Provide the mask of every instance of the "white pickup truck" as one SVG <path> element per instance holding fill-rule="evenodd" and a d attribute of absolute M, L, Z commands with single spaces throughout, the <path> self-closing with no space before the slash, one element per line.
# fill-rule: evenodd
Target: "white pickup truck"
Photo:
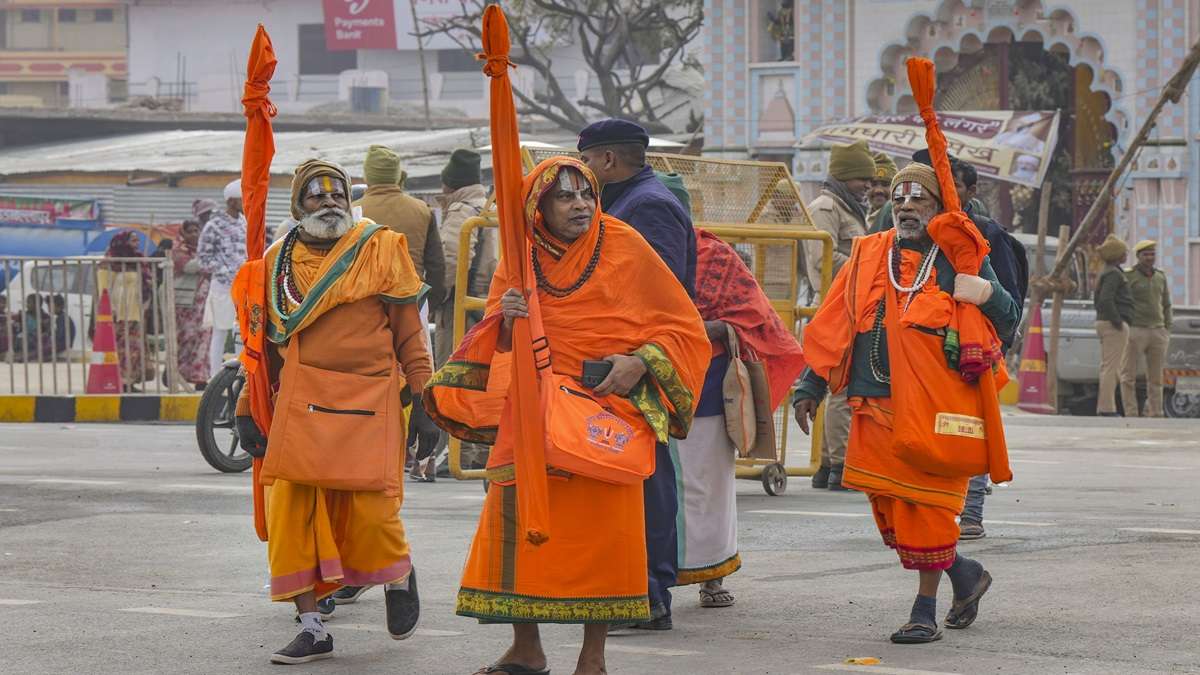
<path fill-rule="evenodd" d="M 1100 353 L 1100 342 L 1094 326 L 1096 314 L 1092 298 L 1094 291 L 1087 274 L 1080 273 L 1087 268 L 1081 252 L 1073 263 L 1070 274 L 1077 284 L 1076 290 L 1064 303 L 1061 317 L 1059 351 L 1057 366 L 1059 409 L 1077 415 L 1094 415 L 1098 388 Z M 1164 410 L 1169 417 L 1200 417 L 1200 308 L 1175 305 L 1165 372 Z M 1017 232 L 1016 237 L 1024 244 L 1029 256 L 1030 270 L 1033 275 L 1036 236 Z M 1058 238 L 1046 237 L 1046 270 L 1052 268 L 1058 245 Z M 1045 335 L 1048 340 L 1052 304 L 1047 300 L 1041 309 Z M 1145 364 L 1143 360 L 1139 365 L 1139 397 L 1144 396 L 1145 378 Z M 1020 353 L 1018 345 L 1010 353 L 1010 366 L 1015 374 Z"/>

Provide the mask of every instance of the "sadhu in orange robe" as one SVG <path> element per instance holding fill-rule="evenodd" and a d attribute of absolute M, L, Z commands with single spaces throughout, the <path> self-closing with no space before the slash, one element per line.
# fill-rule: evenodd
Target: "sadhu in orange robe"
<path fill-rule="evenodd" d="M 635 354 L 647 364 L 647 373 L 628 397 L 633 406 L 614 407 L 616 414 L 639 414 L 661 442 L 686 436 L 711 352 L 702 321 L 687 293 L 645 240 L 631 226 L 597 211 L 588 231 L 569 246 L 553 237 L 545 227 L 538 206 L 544 194 L 557 187 L 559 171 L 570 165 L 588 178 L 596 195 L 600 193 L 592 173 L 575 160 L 559 157 L 544 161 L 523 180 L 524 214 L 536 244 L 532 245 L 546 282 L 560 289 L 573 287 L 595 258 L 594 270 L 578 288 L 561 297 L 539 289 L 538 299 L 554 372 L 578 378 L 585 359 L 600 359 L 612 354 Z M 513 448 L 503 453 L 497 446 L 490 455 L 487 468 L 492 481 L 464 571 L 457 602 L 457 614 L 490 622 L 585 623 L 624 622 L 649 619 L 642 484 L 619 485 L 551 470 L 548 481 L 549 541 L 536 546 L 528 541 L 518 520 Z M 463 440 L 490 444 L 509 419 L 502 414 L 510 376 L 511 355 L 495 351 L 502 319 L 499 304 L 512 261 L 504 259 L 493 280 L 485 319 L 471 330 L 446 365 L 435 374 L 425 394 L 425 408 L 437 424 Z"/>
<path fill-rule="evenodd" d="M 886 265 L 897 232 L 889 231 L 856 239 L 849 263 L 842 268 L 821 308 L 803 334 L 803 348 L 810 370 L 806 371 L 795 397 L 822 400 L 827 384 L 835 391 L 848 390 L 853 413 L 842 484 L 868 494 L 877 525 L 885 544 L 896 550 L 905 569 L 932 570 L 949 568 L 955 558 L 959 532 L 955 519 L 962 509 L 970 476 L 932 475 L 896 457 L 892 433 L 894 413 L 889 383 L 876 377 L 876 370 L 887 379 L 890 349 L 882 320 L 877 327 L 877 311 L 883 302 L 886 312 L 905 318 L 906 330 L 921 330 L 932 339 L 940 339 L 947 354 L 957 355 L 955 337 L 949 326 L 953 310 L 954 268 L 940 251 L 934 261 L 935 272 L 909 303 L 908 294 L 891 290 Z M 1019 321 L 1020 307 L 999 284 L 989 262 L 985 261 L 979 275 L 993 284 L 993 294 L 979 309 L 1002 336 L 1012 335 Z M 907 288 L 913 284 L 925 252 L 901 241 L 898 284 Z M 940 358 L 918 367 L 953 370 L 948 358 Z M 878 355 L 875 369 L 870 362 L 873 345 Z M 935 411 L 929 411 L 928 425 L 934 425 Z"/>
<path fill-rule="evenodd" d="M 289 342 L 298 336 L 303 346 L 300 359 L 310 376 L 316 369 L 380 377 L 399 365 L 411 394 L 418 395 L 430 377 L 431 367 L 427 337 L 418 313 L 419 300 L 428 289 L 415 274 L 404 236 L 365 219 L 328 248 L 296 241 L 292 254 L 293 276 L 305 298 L 299 306 L 274 291 L 270 282 L 278 272 L 283 241 L 276 242 L 265 254 L 268 295 L 266 332 L 272 391 L 279 392 Z M 313 589 L 322 598 L 344 585 L 370 585 L 402 582 L 412 569 L 409 546 L 399 514 L 403 495 L 374 491 L 335 490 L 278 479 L 267 489 L 267 528 L 272 600 L 285 601 Z M 323 421 L 335 437 L 337 425 L 354 425 L 363 418 L 352 415 L 326 414 Z M 276 406 L 272 428 L 281 429 L 287 412 Z M 247 391 L 243 390 L 238 415 L 249 414 Z M 338 447 L 317 448 L 336 462 Z M 398 447 L 403 451 L 403 423 Z"/>

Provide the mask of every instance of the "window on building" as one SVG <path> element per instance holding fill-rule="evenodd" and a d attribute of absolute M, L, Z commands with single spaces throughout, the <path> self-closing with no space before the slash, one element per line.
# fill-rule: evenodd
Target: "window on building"
<path fill-rule="evenodd" d="M 324 24 L 305 24 L 299 26 L 299 70 L 301 75 L 336 75 L 346 70 L 357 68 L 357 52 L 353 50 L 341 51 L 328 51 L 326 47 Z"/>
<path fill-rule="evenodd" d="M 35 9 L 22 9 L 20 12 L 20 21 L 23 23 L 41 23 L 41 10 Z"/>
<path fill-rule="evenodd" d="M 438 72 L 444 73 L 453 72 L 480 72 L 481 67 L 474 54 L 462 49 L 444 49 L 438 51 Z"/>
<path fill-rule="evenodd" d="M 113 9 L 95 9 L 93 19 L 97 23 L 112 23 L 114 20 L 114 13 Z"/>
<path fill-rule="evenodd" d="M 57 12 L 57 19 L 59 23 L 75 23 L 77 19 L 77 13 L 75 9 L 59 9 Z"/>

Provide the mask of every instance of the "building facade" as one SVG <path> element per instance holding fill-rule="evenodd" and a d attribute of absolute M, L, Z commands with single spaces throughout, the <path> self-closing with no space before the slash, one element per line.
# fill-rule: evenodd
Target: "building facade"
<path fill-rule="evenodd" d="M 108 0 L 0 0 L 0 105 L 38 107 L 105 107 L 125 99 L 128 37 L 125 2 Z"/>
<path fill-rule="evenodd" d="M 1119 158 L 1200 32 L 1200 0 L 822 0 L 706 0 L 706 72 L 710 88 L 705 111 L 705 152 L 723 156 L 771 158 L 790 163 L 799 181 L 818 181 L 826 174 L 825 151 L 803 147 L 805 135 L 821 125 L 864 114 L 913 111 L 904 65 L 906 57 L 917 55 L 934 59 L 939 71 L 939 107 L 964 110 L 1060 108 L 1064 120 L 1060 138 L 1061 165 L 1055 186 L 1057 208 L 1053 224 L 1076 225 L 1091 204 L 1115 159 Z M 1200 89 L 1193 83 L 1180 104 L 1167 106 L 1127 180 L 1120 184 L 1109 228 L 1131 242 L 1147 238 L 1159 240 L 1159 265 L 1168 270 L 1176 303 L 1200 304 L 1200 103 Z M 999 200 L 1009 220 L 1029 229 L 1034 219 L 1020 217 L 1031 196 L 1005 187 Z"/>

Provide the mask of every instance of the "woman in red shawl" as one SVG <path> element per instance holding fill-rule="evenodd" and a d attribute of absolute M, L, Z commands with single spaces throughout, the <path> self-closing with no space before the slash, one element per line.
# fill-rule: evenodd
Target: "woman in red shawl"
<path fill-rule="evenodd" d="M 200 269 L 196 256 L 201 226 L 198 220 L 184 220 L 179 235 L 170 253 L 174 268 L 174 282 L 178 369 L 182 380 L 202 390 L 210 378 L 209 367 L 209 349 L 211 337 L 211 327 L 203 327 L 203 315 L 209 287 L 210 276 Z"/>

